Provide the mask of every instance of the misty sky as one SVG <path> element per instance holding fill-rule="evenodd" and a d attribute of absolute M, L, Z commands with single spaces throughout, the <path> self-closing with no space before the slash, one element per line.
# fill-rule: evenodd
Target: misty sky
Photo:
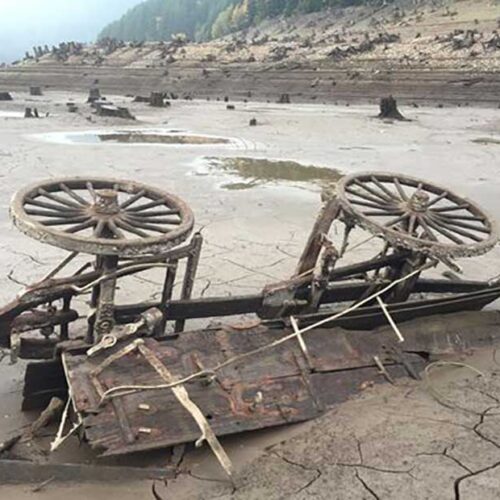
<path fill-rule="evenodd" d="M 0 0 L 0 62 L 9 62 L 21 56 L 34 45 L 52 45 L 64 41 L 91 41 L 106 24 L 118 18 L 131 7 L 141 2 L 141 0 Z"/>

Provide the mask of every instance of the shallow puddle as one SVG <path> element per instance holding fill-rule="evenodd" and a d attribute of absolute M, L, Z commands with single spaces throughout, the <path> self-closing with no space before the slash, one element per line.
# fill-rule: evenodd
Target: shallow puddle
<path fill-rule="evenodd" d="M 480 137 L 482 138 L 478 138 L 471 141 L 474 143 L 484 145 L 489 145 L 491 144 L 500 145 L 500 139 L 493 138 L 489 137 Z"/>
<path fill-rule="evenodd" d="M 233 139 L 222 137 L 189 133 L 184 131 L 177 130 L 151 129 L 143 130 L 138 129 L 134 130 L 105 130 L 74 132 L 62 132 L 43 134 L 37 135 L 38 138 L 52 142 L 68 144 L 120 144 L 143 145 L 191 146 L 212 145 L 231 145 L 236 143 Z"/>
<path fill-rule="evenodd" d="M 245 157 L 219 158 L 210 157 L 206 158 L 210 172 L 213 173 L 217 171 L 237 176 L 247 182 L 230 182 L 222 185 L 222 189 L 235 190 L 240 190 L 249 189 L 265 183 L 282 181 L 293 183 L 311 183 L 319 185 L 330 185 L 336 182 L 343 176 L 338 170 L 324 167 L 308 166 L 293 161 L 285 160 L 277 160 L 250 158 Z"/>
<path fill-rule="evenodd" d="M 162 133 L 150 133 L 133 131 L 131 132 L 123 132 L 99 134 L 98 139 L 103 142 L 109 142 L 135 144 L 170 144 L 187 145 L 191 144 L 195 145 L 204 144 L 225 144 L 230 143 L 228 139 L 217 137 L 198 135 L 190 135 L 178 133 L 160 134 Z"/>

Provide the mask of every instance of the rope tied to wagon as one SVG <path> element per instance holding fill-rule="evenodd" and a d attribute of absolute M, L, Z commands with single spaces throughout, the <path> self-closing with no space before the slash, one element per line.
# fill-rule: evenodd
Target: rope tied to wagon
<path fill-rule="evenodd" d="M 411 278 L 421 272 L 436 265 L 437 261 L 432 260 L 405 276 L 394 281 L 382 289 L 347 308 L 342 311 L 301 329 L 295 329 L 293 333 L 253 350 L 233 357 L 209 369 L 204 369 L 187 376 L 183 378 L 166 384 L 148 385 L 125 385 L 113 387 L 107 390 L 101 395 L 100 406 L 111 398 L 124 396 L 141 391 L 161 390 L 170 389 L 191 382 L 196 379 L 205 378 L 209 380 L 214 380 L 218 372 L 231 365 L 242 361 L 256 355 L 279 346 L 291 340 L 298 340 L 309 332 L 344 316 L 349 313 L 358 309 L 367 303 L 381 296 L 396 286 Z M 296 318 L 291 317 L 291 322 Z"/>

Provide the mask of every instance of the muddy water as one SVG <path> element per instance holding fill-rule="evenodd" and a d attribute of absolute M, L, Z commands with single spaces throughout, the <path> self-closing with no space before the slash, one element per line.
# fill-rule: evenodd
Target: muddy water
<path fill-rule="evenodd" d="M 292 183 L 306 183 L 324 186 L 336 183 L 342 176 L 339 170 L 315 166 L 308 166 L 289 160 L 276 160 L 241 157 L 218 158 L 210 157 L 205 159 L 211 173 L 219 172 L 235 176 L 244 181 L 230 182 L 222 185 L 222 189 L 233 190 L 240 190 L 249 189 L 267 183 L 285 182 Z"/>
<path fill-rule="evenodd" d="M 117 129 L 113 130 L 96 130 L 77 132 L 56 132 L 36 135 L 35 137 L 42 140 L 55 143 L 79 145 L 84 144 L 133 145 L 160 146 L 164 145 L 169 146 L 218 146 L 233 145 L 237 142 L 230 138 L 199 134 L 188 133 L 184 131 L 176 129 Z"/>
<path fill-rule="evenodd" d="M 212 144 L 225 144 L 229 143 L 229 140 L 221 137 L 213 137 L 197 135 L 173 134 L 166 134 L 139 132 L 119 132 L 115 133 L 98 134 L 98 139 L 103 142 L 109 142 L 133 144 L 175 144 L 182 145 L 191 144 L 195 145 Z"/>
<path fill-rule="evenodd" d="M 470 141 L 477 144 L 486 145 L 500 145 L 500 139 L 489 137 L 481 137 Z"/>

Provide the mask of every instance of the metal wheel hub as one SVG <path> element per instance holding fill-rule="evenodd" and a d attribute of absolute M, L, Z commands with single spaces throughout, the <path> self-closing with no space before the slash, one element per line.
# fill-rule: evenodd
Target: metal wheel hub
<path fill-rule="evenodd" d="M 96 192 L 97 198 L 96 202 L 91 206 L 95 214 L 106 215 L 116 215 L 120 213 L 120 207 L 118 203 L 118 192 L 115 190 L 101 190 Z"/>
<path fill-rule="evenodd" d="M 418 212 L 426 212 L 430 200 L 430 196 L 426 193 L 421 190 L 417 190 L 411 197 L 408 202 L 407 207 L 409 211 Z"/>

